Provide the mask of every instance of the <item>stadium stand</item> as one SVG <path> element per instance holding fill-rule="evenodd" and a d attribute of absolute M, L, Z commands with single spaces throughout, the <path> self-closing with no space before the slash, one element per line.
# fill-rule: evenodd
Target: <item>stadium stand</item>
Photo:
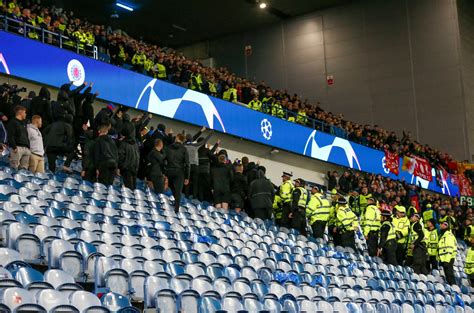
<path fill-rule="evenodd" d="M 114 30 L 103 25 L 94 25 L 73 15 L 62 8 L 42 6 L 38 4 L 30 4 L 26 5 L 25 1 L 3 1 L 0 10 L 4 15 L 3 28 L 31 38 L 97 57 L 106 62 L 121 66 L 161 79 L 234 102 L 245 104 L 250 108 L 344 138 L 376 149 L 393 151 L 405 156 L 418 156 L 427 159 L 434 168 L 442 168 L 451 173 L 458 170 L 457 162 L 450 155 L 414 140 L 410 132 L 404 132 L 401 139 L 395 133 L 385 130 L 378 126 L 362 125 L 346 120 L 343 115 L 325 111 L 319 102 L 313 103 L 295 94 L 291 95 L 287 90 L 275 90 L 263 82 L 257 83 L 238 77 L 225 68 L 208 68 L 195 61 L 190 60 L 170 48 L 162 48 L 132 38 L 122 30 Z M 468 170 L 466 175 L 470 177 L 474 172 Z"/>

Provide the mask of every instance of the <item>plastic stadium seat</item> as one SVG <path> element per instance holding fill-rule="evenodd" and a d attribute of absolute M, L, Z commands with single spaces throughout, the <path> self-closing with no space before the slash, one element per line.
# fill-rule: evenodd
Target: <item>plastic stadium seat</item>
<path fill-rule="evenodd" d="M 156 301 L 155 296 L 157 292 L 161 290 L 170 288 L 170 282 L 171 276 L 166 273 L 162 272 L 156 274 L 152 276 L 147 277 L 145 281 L 144 294 L 144 302 L 145 308 L 156 308 Z"/>
<path fill-rule="evenodd" d="M 69 312 L 73 313 L 75 312 L 79 312 L 78 309 L 71 305 L 67 296 L 60 292 L 55 290 L 40 290 L 36 296 L 38 304 L 42 306 L 50 312 Z"/>
<path fill-rule="evenodd" d="M 38 237 L 34 235 L 31 229 L 27 225 L 20 223 L 13 223 L 8 226 L 7 237 L 7 244 L 9 248 L 17 250 L 22 255 L 24 259 L 30 262 L 38 261 L 41 255 L 40 246 L 40 241 Z"/>
<path fill-rule="evenodd" d="M 179 303 L 178 307 L 178 311 L 181 312 L 198 313 L 199 305 L 199 297 L 200 299 L 199 293 L 193 290 L 184 290 L 184 291 L 180 293 L 178 303 Z"/>
<path fill-rule="evenodd" d="M 80 313 L 93 312 L 107 312 L 109 309 L 103 308 L 101 303 L 99 299 L 95 294 L 85 291 L 75 291 L 70 295 L 69 299 L 71 304 L 78 309 Z"/>
<path fill-rule="evenodd" d="M 102 304 L 108 309 L 112 312 L 121 312 L 134 313 L 134 312 L 138 313 L 141 312 L 137 309 L 131 306 L 130 300 L 126 297 L 122 295 L 110 292 L 110 293 L 105 294 L 101 299 Z"/>
<path fill-rule="evenodd" d="M 70 243 L 64 240 L 56 239 L 51 242 L 50 248 L 49 246 L 48 263 L 50 268 L 59 268 L 73 276 L 76 280 L 80 280 L 83 278 L 84 270 L 83 258 L 81 254 L 74 250 L 74 246 Z"/>
<path fill-rule="evenodd" d="M 213 291 L 209 291 L 201 295 L 201 296 L 199 304 L 199 312 L 204 313 L 212 313 L 221 310 L 221 297 L 218 292 Z"/>
<path fill-rule="evenodd" d="M 17 312 L 47 312 L 43 307 L 37 304 L 34 295 L 30 292 L 24 289 L 20 288 L 6 288 L 4 289 L 0 289 L 0 303 L 4 304 L 7 307 L 12 311 Z"/>

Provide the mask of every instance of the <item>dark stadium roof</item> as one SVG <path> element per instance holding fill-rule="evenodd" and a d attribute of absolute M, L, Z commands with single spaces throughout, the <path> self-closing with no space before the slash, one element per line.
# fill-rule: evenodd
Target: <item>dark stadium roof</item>
<path fill-rule="evenodd" d="M 278 22 L 287 18 L 305 14 L 313 11 L 349 2 L 351 0 L 266 0 L 269 6 L 266 10 L 259 9 L 256 0 L 154 0 L 121 0 L 120 2 L 129 4 L 137 9 L 133 13 L 115 6 L 115 0 L 82 0 L 78 1 L 62 0 L 51 0 L 59 5 L 75 12 L 75 16 L 82 17 L 86 16 L 91 22 L 112 25 L 116 25 L 138 39 L 141 35 L 145 40 L 163 45 L 174 46 L 184 45 L 241 31 L 254 29 L 266 25 Z M 113 21 L 110 17 L 115 10 L 119 15 L 119 19 Z"/>

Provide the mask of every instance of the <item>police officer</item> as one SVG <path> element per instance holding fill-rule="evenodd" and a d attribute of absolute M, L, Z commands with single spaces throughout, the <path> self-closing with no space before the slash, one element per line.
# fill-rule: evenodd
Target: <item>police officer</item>
<path fill-rule="evenodd" d="M 435 211 L 430 203 L 429 202 L 426 206 L 425 210 L 424 210 L 422 215 L 424 223 L 425 223 L 425 227 L 428 228 L 427 222 L 433 219 L 435 228 L 437 224 L 437 215 Z"/>
<path fill-rule="evenodd" d="M 341 246 L 346 247 L 350 247 L 355 250 L 355 233 L 358 229 L 358 223 L 357 216 L 353 213 L 344 197 L 340 197 L 338 200 L 338 204 L 336 210 L 336 226 L 340 235 Z"/>
<path fill-rule="evenodd" d="M 474 234 L 472 234 L 466 242 L 468 246 L 467 254 L 466 257 L 464 270 L 468 277 L 469 278 L 471 287 L 474 287 Z"/>
<path fill-rule="evenodd" d="M 438 236 L 438 230 L 436 227 L 436 223 L 434 219 L 429 219 L 431 220 L 424 221 L 425 223 L 428 235 L 428 258 L 427 267 L 428 271 L 431 271 L 438 268 L 437 256 L 438 246 L 439 237 Z"/>
<path fill-rule="evenodd" d="M 392 211 L 388 210 L 381 211 L 381 216 L 382 224 L 380 228 L 380 239 L 378 244 L 377 255 L 383 259 L 385 263 L 390 264 L 397 266 L 398 264 L 396 255 L 397 249 L 397 244 L 396 240 L 395 227 L 392 222 Z"/>
<path fill-rule="evenodd" d="M 374 198 L 371 196 L 367 198 L 367 206 L 365 210 L 365 214 L 362 216 L 361 221 L 362 230 L 367 243 L 369 256 L 377 256 L 377 251 L 379 239 L 379 232 L 381 225 L 381 218 L 380 211 L 378 207 Z"/>
<path fill-rule="evenodd" d="M 306 211 L 309 224 L 311 226 L 314 238 L 323 238 L 324 232 L 329 218 L 331 205 L 329 201 L 322 196 L 317 185 L 311 185 L 311 194 L 310 199 L 308 203 Z"/>
<path fill-rule="evenodd" d="M 408 208 L 407 212 L 407 216 L 410 217 L 416 213 L 418 213 L 418 211 L 416 205 L 417 204 L 415 200 L 411 201 L 411 205 Z"/>
<path fill-rule="evenodd" d="M 260 111 L 261 111 L 262 107 L 262 103 L 258 98 L 258 94 L 255 93 L 253 96 L 253 99 L 248 103 L 247 107 L 253 110 Z"/>
<path fill-rule="evenodd" d="M 333 240 L 333 244 L 336 246 L 340 245 L 340 236 L 338 232 L 336 227 L 337 223 L 336 213 L 336 209 L 340 195 L 338 194 L 336 190 L 334 190 L 330 192 L 331 205 L 329 212 L 329 216 L 327 224 L 328 226 L 328 234 L 330 234 Z"/>
<path fill-rule="evenodd" d="M 287 225 L 287 227 L 293 228 L 299 231 L 302 235 L 307 236 L 306 225 L 306 207 L 308 203 L 309 199 L 309 194 L 305 187 L 305 180 L 299 178 L 294 181 L 294 188 L 292 194 L 292 200 L 290 210 L 287 214 L 284 210 L 282 218 L 282 222 L 283 226 Z"/>
<path fill-rule="evenodd" d="M 355 215 L 361 216 L 364 214 L 365 210 L 368 205 L 367 199 L 373 196 L 369 193 L 367 187 L 363 187 L 359 196 L 358 200 L 359 200 L 358 207 L 359 211 L 355 213 L 357 214 Z"/>
<path fill-rule="evenodd" d="M 415 273 L 420 274 L 429 274 L 426 268 L 427 252 L 427 245 L 428 237 L 425 233 L 422 223 L 420 221 L 420 215 L 416 212 L 410 219 L 411 224 L 410 229 L 408 240 L 407 263 L 411 265 Z"/>
<path fill-rule="evenodd" d="M 291 180 L 292 174 L 293 173 L 283 172 L 282 177 L 282 183 L 279 187 L 277 192 L 274 198 L 273 208 L 274 212 L 273 211 L 276 224 L 282 226 L 281 222 L 284 211 L 289 215 L 289 208 L 291 204 L 293 188 L 294 188 L 293 183 Z"/>
<path fill-rule="evenodd" d="M 232 83 L 224 92 L 223 95 L 223 100 L 225 100 L 231 102 L 236 102 L 238 101 L 237 96 L 237 90 Z"/>
<path fill-rule="evenodd" d="M 271 91 L 267 91 L 266 95 L 263 97 L 262 102 L 262 112 L 267 113 L 271 113 L 271 109 L 275 100 Z"/>
<path fill-rule="evenodd" d="M 397 240 L 397 264 L 402 265 L 404 261 L 406 256 L 406 252 L 410 223 L 406 215 L 406 211 L 405 207 L 398 205 L 395 206 L 396 213 L 396 217 L 392 219 L 392 222 L 395 227 L 396 236 Z"/>
<path fill-rule="evenodd" d="M 445 276 L 447 283 L 451 285 L 456 284 L 453 265 L 456 257 L 457 251 L 457 242 L 455 237 L 451 231 L 450 228 L 449 222 L 446 221 L 440 224 L 441 231 L 440 232 L 440 237 L 438 245 L 438 260 L 443 268 Z"/>

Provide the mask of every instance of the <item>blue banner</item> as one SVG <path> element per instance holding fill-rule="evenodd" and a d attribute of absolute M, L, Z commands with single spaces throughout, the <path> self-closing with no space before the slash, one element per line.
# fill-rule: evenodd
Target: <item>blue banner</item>
<path fill-rule="evenodd" d="M 401 169 L 402 160 L 400 160 L 400 174 L 396 176 L 390 173 L 384 164 L 385 158 L 384 152 L 353 143 L 347 140 L 274 117 L 216 98 L 108 64 L 36 41 L 0 31 L 0 72 L 57 87 L 71 80 L 77 87 L 84 82 L 94 82 L 94 89 L 100 91 L 100 98 L 106 100 L 200 126 L 204 125 L 212 129 L 249 140 L 310 157 L 359 170 L 377 174 L 419 185 L 426 189 L 449 195 L 458 195 L 458 188 L 449 178 L 443 182 L 442 187 L 436 184 L 435 170 L 433 168 L 433 180 L 429 182 L 416 177 Z"/>

